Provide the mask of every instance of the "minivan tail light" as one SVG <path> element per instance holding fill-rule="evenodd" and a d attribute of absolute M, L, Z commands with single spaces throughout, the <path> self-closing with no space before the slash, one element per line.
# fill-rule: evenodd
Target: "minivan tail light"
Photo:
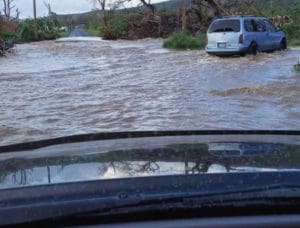
<path fill-rule="evenodd" d="M 239 37 L 239 42 L 241 45 L 244 41 L 244 37 L 242 33 Z"/>

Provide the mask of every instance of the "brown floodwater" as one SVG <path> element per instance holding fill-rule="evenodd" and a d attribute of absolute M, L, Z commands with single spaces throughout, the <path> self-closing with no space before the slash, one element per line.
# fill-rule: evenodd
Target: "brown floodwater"
<path fill-rule="evenodd" d="M 253 57 L 237 57 L 221 58 L 209 56 L 203 51 L 170 51 L 162 48 L 162 39 L 150 39 L 135 41 L 103 41 L 94 39 L 88 42 L 60 42 L 50 41 L 17 45 L 13 53 L 0 59 L 0 131 L 1 145 L 85 133 L 140 130 L 233 129 L 279 129 L 300 130 L 300 73 L 294 72 L 293 65 L 297 63 L 300 53 L 300 47 L 268 54 L 263 53 Z"/>

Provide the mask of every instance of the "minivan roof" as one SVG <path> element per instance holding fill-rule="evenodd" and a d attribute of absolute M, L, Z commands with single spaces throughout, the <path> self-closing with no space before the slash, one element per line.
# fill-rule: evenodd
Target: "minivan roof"
<path fill-rule="evenodd" d="M 242 15 L 238 15 L 236 16 L 227 16 L 217 17 L 213 19 L 215 20 L 230 19 L 235 19 L 250 18 L 255 18 L 265 19 L 267 18 L 263 17 L 248 15 L 246 16 Z"/>

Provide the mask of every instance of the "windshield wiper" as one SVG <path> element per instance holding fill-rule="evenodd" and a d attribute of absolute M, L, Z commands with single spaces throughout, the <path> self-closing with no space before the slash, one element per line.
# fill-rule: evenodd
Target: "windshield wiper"
<path fill-rule="evenodd" d="M 0 225 L 40 221 L 52 219 L 57 220 L 64 218 L 74 218 L 84 216 L 110 216 L 126 212 L 131 213 L 154 211 L 166 211 L 170 209 L 199 209 L 235 206 L 268 205 L 272 208 L 278 204 L 293 205 L 300 206 L 300 185 L 297 184 L 300 177 L 300 172 L 271 172 L 269 173 L 249 173 L 204 175 L 153 177 L 87 182 L 34 187 L 19 189 L 13 189 L 0 191 Z"/>

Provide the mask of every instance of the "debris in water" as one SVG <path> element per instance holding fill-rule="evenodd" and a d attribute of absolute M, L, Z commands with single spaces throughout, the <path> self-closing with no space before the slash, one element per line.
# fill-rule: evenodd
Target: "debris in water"
<path fill-rule="evenodd" d="M 298 63 L 294 65 L 294 69 L 297 71 L 300 71 L 300 57 L 298 60 Z"/>

